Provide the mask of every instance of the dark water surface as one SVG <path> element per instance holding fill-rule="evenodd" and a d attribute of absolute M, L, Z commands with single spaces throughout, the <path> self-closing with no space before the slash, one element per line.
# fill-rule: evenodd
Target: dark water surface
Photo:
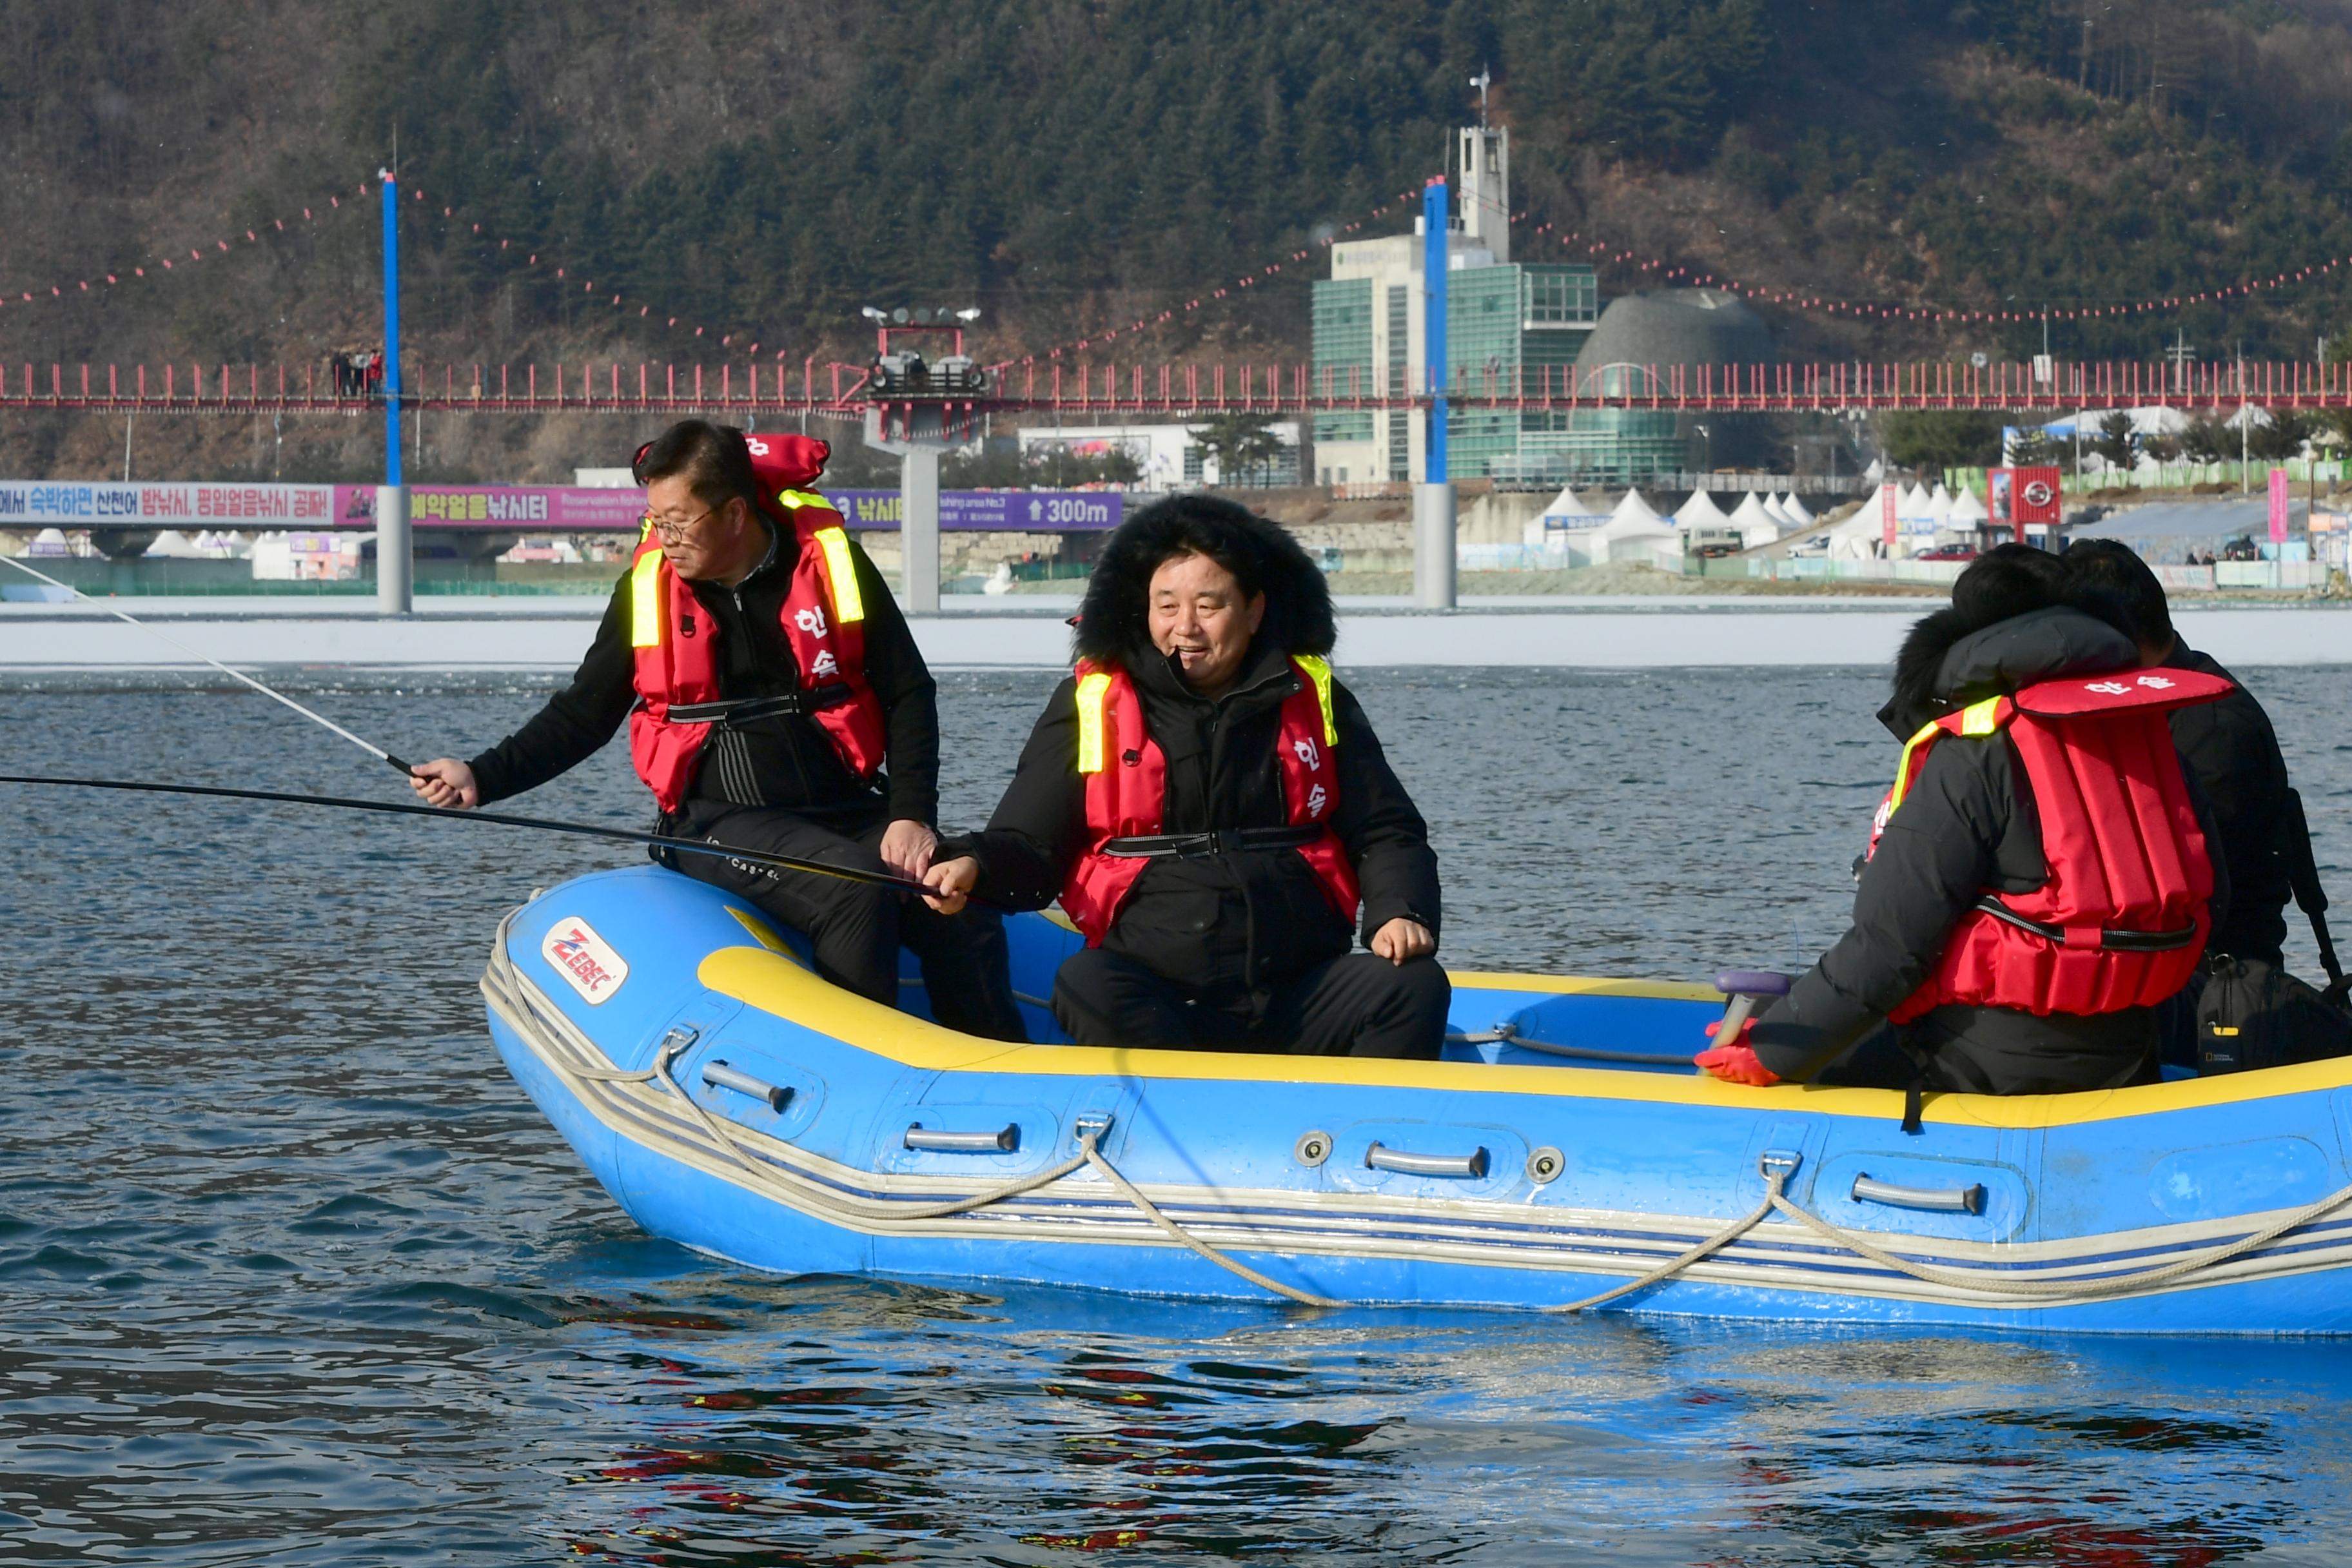
<path fill-rule="evenodd" d="M 215 803 L 0 789 L 8 833 L 0 1112 L 0 1563 L 289 1564 L 1166 1562 L 1800 1563 L 2333 1563 L 2352 1556 L 2352 1345 L 1776 1331 L 1660 1320 L 1301 1312 L 742 1273 L 644 1237 L 593 1185 L 497 1063 L 473 985 L 497 918 L 530 891 L 622 854 L 510 831 Z M 1353 680 L 1433 826 L 1448 881 L 1447 958 L 1456 965 L 1699 977 L 1717 966 L 1802 964 L 1840 929 L 1852 858 L 1894 762 L 1870 672 L 1358 672 Z M 383 767 L 257 697 L 189 686 L 17 679 L 0 684 L 0 767 L 393 795 Z M 541 681 L 289 677 L 334 718 L 407 755 L 473 750 L 534 709 Z M 2352 900 L 2352 730 L 2341 672 L 2250 671 L 2278 721 L 2339 895 Z M 950 821 L 984 815 L 1050 682 L 1041 674 L 948 676 Z M 616 748 L 517 808 L 642 826 L 642 795 Z"/>

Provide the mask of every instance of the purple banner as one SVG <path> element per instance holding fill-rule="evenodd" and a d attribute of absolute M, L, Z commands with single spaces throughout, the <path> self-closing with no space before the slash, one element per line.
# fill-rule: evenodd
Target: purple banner
<path fill-rule="evenodd" d="M 330 486 L 273 483 L 51 481 L 0 480 L 0 524 L 67 527 L 279 528 L 290 525 L 325 526 L 331 503 Z"/>
<path fill-rule="evenodd" d="M 636 531 L 644 512 L 644 492 L 636 488 L 410 486 L 411 524 L 417 528 L 541 532 Z M 943 491 L 940 499 L 943 530 L 971 531 L 1071 531 L 1115 529 L 1123 520 L 1124 495 L 1117 491 Z M 824 490 L 854 531 L 896 531 L 900 527 L 901 496 L 897 490 Z M 341 485 L 334 487 L 332 528 L 366 530 L 374 527 L 374 487 Z"/>
<path fill-rule="evenodd" d="M 943 531 L 1069 531 L 1115 529 L 1122 522 L 1124 495 L 1118 491 L 941 491 L 940 525 Z M 843 490 L 824 492 L 853 530 L 896 531 L 901 524 L 901 494 L 895 490 Z"/>
<path fill-rule="evenodd" d="M 636 531 L 645 510 L 644 493 L 638 488 L 411 486 L 408 490 L 412 527 L 507 531 Z M 334 525 L 339 528 L 365 530 L 374 527 L 374 487 L 341 485 L 334 487 Z"/>

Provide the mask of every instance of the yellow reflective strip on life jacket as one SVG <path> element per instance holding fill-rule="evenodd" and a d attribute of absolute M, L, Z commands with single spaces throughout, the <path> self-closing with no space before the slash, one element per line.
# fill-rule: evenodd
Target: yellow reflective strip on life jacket
<path fill-rule="evenodd" d="M 1107 695 L 1113 682 L 1109 674 L 1098 671 L 1084 675 L 1077 683 L 1076 699 L 1078 723 L 1077 770 L 1083 775 L 1105 771 L 1104 723 Z"/>
<path fill-rule="evenodd" d="M 1887 808 L 1891 815 L 1906 796 L 1913 773 L 1911 763 L 1915 751 L 1947 727 L 1939 721 L 1931 721 L 1916 732 L 1905 744 Z M 1959 734 L 1965 737 L 1979 737 L 1998 732 L 2000 726 L 2000 696 L 1969 705 L 1961 710 Z"/>
<path fill-rule="evenodd" d="M 1337 746 L 1336 722 L 1331 691 L 1333 676 L 1328 660 L 1314 656 L 1294 655 L 1294 661 L 1309 676 L 1317 693 L 1322 723 L 1324 742 L 1327 746 Z"/>
<path fill-rule="evenodd" d="M 666 560 L 659 551 L 650 551 L 640 556 L 633 568 L 630 580 L 632 646 L 639 648 L 661 646 L 666 613 L 666 590 L 659 575 Z"/>
<path fill-rule="evenodd" d="M 844 625 L 863 620 L 862 600 L 845 531 L 838 527 L 817 529 L 815 537 L 823 550 L 832 587 L 835 619 Z"/>
<path fill-rule="evenodd" d="M 1915 751 L 1940 732 L 1941 725 L 1932 721 L 1921 727 L 1905 744 L 1898 763 L 1898 771 L 1886 805 L 1890 814 L 1900 805 L 1907 791 L 1912 773 L 1911 763 Z"/>
<path fill-rule="evenodd" d="M 820 494 L 809 491 L 792 489 L 778 490 L 775 500 L 789 510 L 796 510 L 810 505 L 830 508 L 832 504 Z"/>

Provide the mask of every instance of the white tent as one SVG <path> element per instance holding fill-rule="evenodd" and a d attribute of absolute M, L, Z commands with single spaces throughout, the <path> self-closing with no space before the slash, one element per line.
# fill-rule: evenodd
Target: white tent
<path fill-rule="evenodd" d="M 1720 528 L 1729 521 L 1706 490 L 1694 490 L 1691 496 L 1674 514 L 1676 524 L 1686 531 L 1696 528 Z"/>
<path fill-rule="evenodd" d="M 1953 496 L 1939 479 L 1935 486 L 1929 500 L 1929 514 L 1938 530 L 1948 527 L 1953 503 Z"/>
<path fill-rule="evenodd" d="M 1605 512 L 1595 512 L 1571 488 L 1564 488 L 1538 515 L 1528 520 L 1522 530 L 1523 544 L 1555 551 L 1565 549 L 1575 554 L 1582 554 L 1584 535 L 1604 520 Z"/>
<path fill-rule="evenodd" d="M 1635 493 L 1629 491 L 1627 500 L 1619 506 L 1620 515 L 1591 533 L 1591 553 L 1594 563 L 1645 563 L 1664 571 L 1680 571 L 1684 548 L 1682 533 L 1662 521 Z"/>
<path fill-rule="evenodd" d="M 1814 516 L 1802 505 L 1793 490 L 1780 500 L 1780 510 L 1793 528 L 1801 530 L 1811 526 L 1815 521 Z"/>
<path fill-rule="evenodd" d="M 1772 513 L 1753 491 L 1748 491 L 1730 515 L 1729 523 L 1740 531 L 1744 546 L 1750 548 L 1777 541 L 1784 531 L 1785 524 Z"/>
<path fill-rule="evenodd" d="M 1989 517 L 1986 508 L 1972 490 L 1964 486 L 1953 502 L 1946 526 L 1956 531 L 1973 531 L 1981 528 Z"/>
<path fill-rule="evenodd" d="M 1611 523 L 1643 522 L 1654 526 L 1663 525 L 1663 521 L 1655 510 L 1650 507 L 1636 489 L 1630 488 L 1611 513 Z"/>
<path fill-rule="evenodd" d="M 1760 494 L 1759 502 L 1767 516 L 1777 525 L 1785 529 L 1788 525 L 1788 517 L 1783 510 L 1778 495 L 1769 490 Z"/>
<path fill-rule="evenodd" d="M 205 553 L 184 531 L 168 530 L 159 534 L 144 553 L 150 557 L 163 559 L 178 559 L 199 558 Z"/>
<path fill-rule="evenodd" d="M 1565 487 L 1542 510 L 1541 516 L 1548 520 L 1559 520 L 1594 516 L 1571 487 Z M 1555 522 L 1552 526 L 1569 526 L 1561 522 Z"/>
<path fill-rule="evenodd" d="M 1932 497 L 1924 487 L 1916 483 L 1900 488 L 1897 497 L 1897 520 L 1925 520 L 1932 517 Z"/>
<path fill-rule="evenodd" d="M 1870 496 L 1852 514 L 1832 525 L 1828 533 L 1832 557 L 1847 559 L 1871 559 L 1878 556 L 1883 541 L 1884 521 L 1882 503 L 1876 496 Z"/>
<path fill-rule="evenodd" d="M 55 526 L 39 530 L 23 553 L 35 556 L 63 556 L 70 553 L 70 547 L 62 531 Z"/>

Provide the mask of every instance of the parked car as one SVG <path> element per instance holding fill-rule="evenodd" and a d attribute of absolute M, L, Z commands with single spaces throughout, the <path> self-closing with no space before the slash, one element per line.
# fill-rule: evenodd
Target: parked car
<path fill-rule="evenodd" d="M 1934 546 L 1917 552 L 1913 559 L 1924 561 L 1966 562 L 1974 560 L 1979 552 L 1973 543 L 1953 542 Z"/>

